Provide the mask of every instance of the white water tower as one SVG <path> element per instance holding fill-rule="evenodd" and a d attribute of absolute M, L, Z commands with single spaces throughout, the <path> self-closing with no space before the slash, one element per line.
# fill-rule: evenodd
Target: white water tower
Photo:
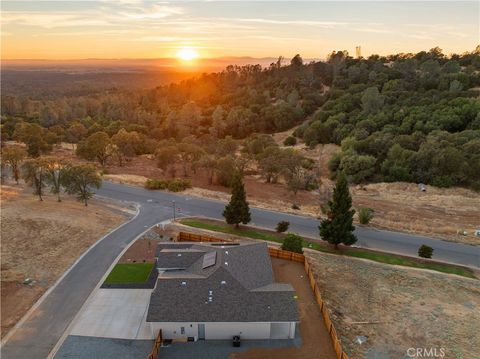
<path fill-rule="evenodd" d="M 362 57 L 361 52 L 361 46 L 356 46 L 356 58 L 360 58 Z"/>

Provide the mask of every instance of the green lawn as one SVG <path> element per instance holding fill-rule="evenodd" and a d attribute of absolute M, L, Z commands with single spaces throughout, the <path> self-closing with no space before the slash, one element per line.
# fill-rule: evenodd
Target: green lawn
<path fill-rule="evenodd" d="M 319 251 L 335 254 L 367 259 L 382 263 L 396 265 L 433 270 L 445 273 L 449 273 L 471 278 L 476 278 L 473 272 L 467 268 L 435 262 L 426 262 L 419 260 L 411 259 L 396 255 L 387 253 L 363 250 L 358 248 L 346 248 L 336 251 L 330 245 L 310 241 L 303 239 L 303 247 Z M 195 219 L 182 219 L 180 222 L 185 225 L 192 227 L 230 234 L 253 239 L 270 241 L 282 243 L 284 235 L 275 232 L 260 229 L 256 230 L 251 228 L 241 228 L 237 229 L 226 224 L 218 223 L 212 223 L 211 220 Z"/>
<path fill-rule="evenodd" d="M 254 239 L 272 241 L 282 243 L 283 236 L 279 235 L 276 235 L 276 233 L 269 234 L 262 231 L 253 230 L 249 229 L 237 229 L 233 227 L 226 225 L 218 225 L 207 222 L 200 219 L 182 219 L 180 222 L 185 225 L 197 228 L 209 230 L 224 233 L 233 234 L 239 236 L 246 237 Z"/>
<path fill-rule="evenodd" d="M 124 284 L 139 283 L 143 283 L 147 280 L 152 269 L 154 265 L 153 263 L 120 263 L 115 265 L 115 266 L 108 276 L 105 282 L 107 284 Z"/>

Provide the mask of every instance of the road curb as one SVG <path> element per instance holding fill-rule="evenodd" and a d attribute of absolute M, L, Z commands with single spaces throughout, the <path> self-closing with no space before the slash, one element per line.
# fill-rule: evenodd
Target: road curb
<path fill-rule="evenodd" d="M 3 347 L 10 339 L 15 333 L 26 321 L 32 314 L 43 302 L 58 285 L 88 253 L 96 246 L 108 236 L 112 233 L 136 219 L 140 213 L 140 204 L 135 204 L 136 209 L 136 213 L 132 218 L 113 229 L 107 233 L 98 240 L 93 244 L 84 252 L 77 259 L 62 275 L 32 306 L 7 334 L 1 341 L 0 347 Z"/>
<path fill-rule="evenodd" d="M 56 354 L 61 347 L 71 331 L 73 327 L 76 323 L 81 314 L 85 311 L 88 305 L 91 301 L 93 296 L 101 286 L 111 271 L 118 261 L 129 248 L 140 238 L 154 227 L 161 223 L 166 222 L 164 221 L 155 224 L 151 226 L 146 229 L 132 240 L 121 252 L 115 259 L 92 291 L 87 298 L 78 312 L 77 312 L 72 320 L 65 330 L 64 332 L 47 357 L 47 359 L 53 359 Z"/>

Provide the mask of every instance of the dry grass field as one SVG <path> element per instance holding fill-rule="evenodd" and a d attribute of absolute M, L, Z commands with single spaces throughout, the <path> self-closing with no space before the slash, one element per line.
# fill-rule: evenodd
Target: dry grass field
<path fill-rule="evenodd" d="M 473 235 L 475 229 L 480 229 L 480 193 L 461 188 L 444 189 L 427 186 L 427 192 L 421 192 L 414 183 L 378 183 L 361 186 L 351 186 L 354 208 L 367 207 L 375 209 L 375 216 L 371 223 L 374 227 L 419 234 L 447 240 L 480 245 L 480 238 Z M 258 207 L 317 217 L 322 215 L 320 209 L 321 200 L 318 191 L 300 191 L 295 195 L 282 184 L 266 184 L 259 175 L 249 175 L 244 178 L 249 202 Z M 135 158 L 120 167 L 111 162 L 105 169 L 105 179 L 133 185 L 142 186 L 147 178 L 164 178 L 163 171 L 157 167 L 155 159 L 147 154 Z M 316 160 L 321 172 L 322 192 L 332 191 L 333 183 L 328 177 L 327 163 L 332 154 L 338 151 L 339 147 L 333 144 L 319 145 L 313 150 L 306 148 L 304 144 L 294 146 L 306 156 Z M 185 193 L 190 195 L 225 200 L 229 200 L 229 189 L 218 185 L 210 185 L 204 173 L 200 170 L 193 176 L 187 178 L 191 180 L 193 188 Z M 69 145 L 55 149 L 55 154 L 77 161 Z M 283 133 L 275 134 L 275 138 L 280 142 L 290 134 L 291 130 Z M 292 203 L 300 204 L 301 210 L 292 210 Z M 456 233 L 467 231 L 467 236 Z M 177 173 L 181 176 L 182 172 L 179 166 Z"/>
<path fill-rule="evenodd" d="M 414 347 L 446 349 L 446 358 L 471 359 L 480 358 L 480 333 L 478 329 L 480 321 L 480 281 L 433 272 L 386 265 L 364 260 L 318 253 L 309 252 L 308 256 L 312 261 L 318 284 L 331 316 L 346 351 L 351 359 L 396 358 L 404 358 L 408 348 Z M 367 336 L 367 341 L 361 345 L 356 342 L 356 336 Z"/>
<path fill-rule="evenodd" d="M 110 230 L 123 222 L 129 214 L 123 209 L 112 204 L 92 199 L 87 207 L 73 198 L 65 196 L 60 204 L 52 195 L 47 195 L 42 203 L 31 193 L 31 189 L 15 185 L 2 185 L 1 190 L 1 297 L 1 321 L 2 337 L 20 319 L 31 306 L 87 248 Z M 28 277 L 32 280 L 32 284 L 22 284 Z"/>

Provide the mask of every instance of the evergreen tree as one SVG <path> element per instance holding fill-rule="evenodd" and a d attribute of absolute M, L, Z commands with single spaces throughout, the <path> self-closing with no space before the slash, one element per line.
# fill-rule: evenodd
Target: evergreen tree
<path fill-rule="evenodd" d="M 251 218 L 248 203 L 246 200 L 246 194 L 244 186 L 241 175 L 237 172 L 234 176 L 231 184 L 232 188 L 232 194 L 230 202 L 226 206 L 223 214 L 228 224 L 234 224 L 238 229 L 239 223 L 246 224 L 250 222 Z"/>
<path fill-rule="evenodd" d="M 336 246 L 334 247 L 338 249 L 338 244 L 342 243 L 346 245 L 352 245 L 358 240 L 352 231 L 356 228 L 353 225 L 353 216 L 355 212 L 352 208 L 352 201 L 348 186 L 346 175 L 342 172 L 338 176 L 332 199 L 329 203 L 330 210 L 328 213 L 328 218 L 321 221 L 319 228 L 321 238 Z"/>
<path fill-rule="evenodd" d="M 302 238 L 302 237 L 296 234 L 290 233 L 288 233 L 283 240 L 282 246 L 281 249 L 284 250 L 302 254 L 303 253 Z"/>

